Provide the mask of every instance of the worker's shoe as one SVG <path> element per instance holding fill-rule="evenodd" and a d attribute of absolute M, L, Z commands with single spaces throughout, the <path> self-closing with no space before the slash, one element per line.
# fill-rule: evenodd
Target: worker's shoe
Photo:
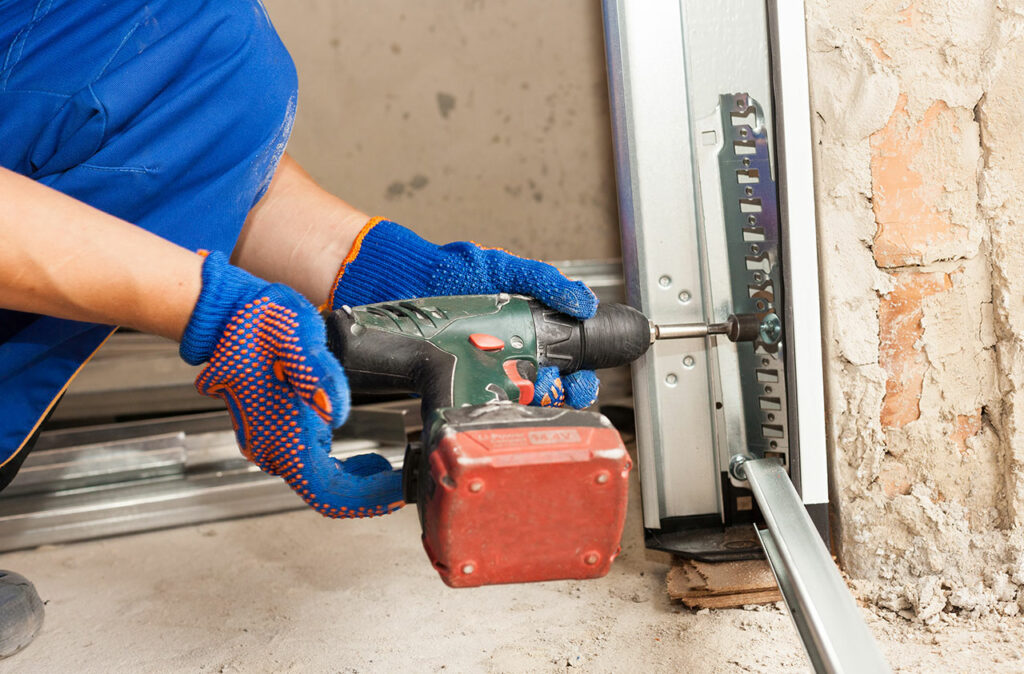
<path fill-rule="evenodd" d="M 44 606 L 33 584 L 27 579 L 19 574 L 8 571 L 0 570 L 0 659 L 8 657 L 18 652 L 30 643 L 42 627 L 44 615 Z"/>

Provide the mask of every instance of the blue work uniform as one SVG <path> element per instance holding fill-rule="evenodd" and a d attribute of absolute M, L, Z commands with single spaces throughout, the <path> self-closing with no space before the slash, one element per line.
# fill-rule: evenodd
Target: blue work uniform
<path fill-rule="evenodd" d="M 0 4 L 0 164 L 189 249 L 232 251 L 248 212 L 265 192 L 290 134 L 298 94 L 294 65 L 259 0 L 110 0 L 103 2 L 64 0 L 11 0 Z M 25 444 L 82 365 L 113 331 L 113 327 L 0 309 L 0 467 L 21 461 Z"/>

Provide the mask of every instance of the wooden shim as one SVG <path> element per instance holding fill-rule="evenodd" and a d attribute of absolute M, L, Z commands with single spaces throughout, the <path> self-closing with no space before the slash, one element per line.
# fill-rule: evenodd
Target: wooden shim
<path fill-rule="evenodd" d="M 782 600 L 774 578 L 766 561 L 760 560 L 713 563 L 701 562 L 685 559 L 676 559 L 667 576 L 667 589 L 670 597 L 681 601 L 688 606 L 698 608 L 714 608 L 735 607 L 751 604 L 768 603 Z"/>
<path fill-rule="evenodd" d="M 731 595 L 711 596 L 693 598 L 680 600 L 685 607 L 696 609 L 713 608 L 717 609 L 732 608 L 738 608 L 749 605 L 776 603 L 781 600 L 781 596 L 777 589 L 771 591 L 744 593 Z"/>

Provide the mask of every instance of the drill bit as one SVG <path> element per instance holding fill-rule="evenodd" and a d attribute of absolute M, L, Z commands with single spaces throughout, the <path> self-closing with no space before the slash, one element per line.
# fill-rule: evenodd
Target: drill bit
<path fill-rule="evenodd" d="M 758 338 L 761 321 L 755 314 L 741 314 L 739 315 L 730 315 L 724 323 L 692 323 L 659 325 L 651 323 L 651 334 L 652 342 L 657 339 L 671 339 L 698 338 L 713 335 L 724 335 L 732 342 L 753 341 Z"/>

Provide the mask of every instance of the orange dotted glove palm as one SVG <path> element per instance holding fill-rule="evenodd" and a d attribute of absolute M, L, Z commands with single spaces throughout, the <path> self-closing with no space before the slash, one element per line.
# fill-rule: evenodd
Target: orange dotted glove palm
<path fill-rule="evenodd" d="M 392 470 L 388 461 L 377 455 L 363 455 L 343 462 L 329 456 L 333 429 L 345 422 L 350 406 L 348 383 L 341 366 L 327 349 L 324 323 L 312 305 L 296 292 L 281 284 L 270 284 L 230 265 L 222 254 L 212 252 L 203 264 L 203 288 L 180 345 L 181 356 L 192 365 L 208 362 L 195 383 L 200 393 L 224 399 L 231 414 L 242 453 L 267 473 L 280 476 L 313 508 L 328 517 L 360 517 L 384 514 L 401 507 L 401 474 Z"/>

